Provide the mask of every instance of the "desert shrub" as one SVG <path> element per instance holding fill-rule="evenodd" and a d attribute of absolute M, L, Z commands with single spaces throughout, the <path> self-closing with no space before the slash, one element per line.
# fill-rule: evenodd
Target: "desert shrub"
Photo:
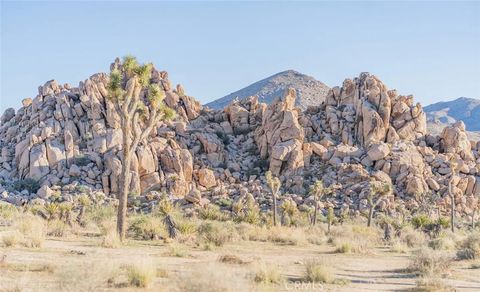
<path fill-rule="evenodd" d="M 459 243 L 459 249 L 457 252 L 457 258 L 462 259 L 475 259 L 480 258 L 480 233 L 476 232 L 471 234 L 465 239 Z"/>
<path fill-rule="evenodd" d="M 50 236 L 59 237 L 63 237 L 69 234 L 70 230 L 70 228 L 65 222 L 58 220 L 60 219 L 54 219 L 56 220 L 49 221 L 47 224 L 47 235 Z"/>
<path fill-rule="evenodd" d="M 7 247 L 13 247 L 19 244 L 23 241 L 23 235 L 19 232 L 16 230 L 5 234 L 2 236 L 2 240 L 3 244 Z"/>
<path fill-rule="evenodd" d="M 323 263 L 317 260 L 308 260 L 305 264 L 305 281 L 311 282 L 326 283 L 333 283 L 335 280 L 335 278 L 333 270 L 330 266 Z"/>
<path fill-rule="evenodd" d="M 218 261 L 222 263 L 233 264 L 243 264 L 245 263 L 241 258 L 236 255 L 232 254 L 224 254 L 219 257 Z"/>
<path fill-rule="evenodd" d="M 432 223 L 428 215 L 424 214 L 420 214 L 413 217 L 412 217 L 411 221 L 410 221 L 413 227 L 417 229 L 421 229 Z"/>
<path fill-rule="evenodd" d="M 209 204 L 205 206 L 198 208 L 198 214 L 201 219 L 206 220 L 211 220 L 224 221 L 228 220 L 228 216 L 220 210 L 219 206 L 213 204 Z"/>
<path fill-rule="evenodd" d="M 33 179 L 29 178 L 21 180 L 19 180 L 15 181 L 12 186 L 14 190 L 21 192 L 21 191 L 26 190 L 30 193 L 35 193 L 39 190 L 40 186 L 39 182 Z"/>
<path fill-rule="evenodd" d="M 87 209 L 86 216 L 89 221 L 93 221 L 94 223 L 98 224 L 104 221 L 109 221 L 116 217 L 116 210 L 114 206 L 110 205 L 106 205 L 90 204 Z"/>
<path fill-rule="evenodd" d="M 426 240 L 425 235 L 425 234 L 410 227 L 405 227 L 400 231 L 399 238 L 400 242 L 404 243 L 405 244 L 410 248 L 420 247 L 420 246 L 424 245 Z"/>
<path fill-rule="evenodd" d="M 452 259 L 445 254 L 444 253 L 427 248 L 422 248 L 415 253 L 411 258 L 410 267 L 409 265 L 410 270 L 422 276 L 440 275 L 448 272 Z"/>
<path fill-rule="evenodd" d="M 15 223 L 15 228 L 23 234 L 24 238 L 22 244 L 27 247 L 37 248 L 41 247 L 44 241 L 45 237 L 46 229 L 44 221 L 40 217 L 29 214 L 25 214 L 24 216 L 19 217 Z"/>
<path fill-rule="evenodd" d="M 279 269 L 278 266 L 272 265 L 268 265 L 264 262 L 260 262 L 255 269 L 254 276 L 254 281 L 258 283 L 271 284 L 277 284 L 281 283 L 285 280 L 284 279 L 281 274 Z"/>
<path fill-rule="evenodd" d="M 428 242 L 428 246 L 433 249 L 436 250 L 454 250 L 456 246 L 456 244 L 454 240 L 450 237 L 444 235 L 433 239 Z"/>
<path fill-rule="evenodd" d="M 118 234 L 115 228 L 111 228 L 107 230 L 106 230 L 104 235 L 102 239 L 101 246 L 107 248 L 117 248 L 121 246 L 121 242 Z"/>
<path fill-rule="evenodd" d="M 134 237 L 139 239 L 148 240 L 153 240 L 158 239 L 162 237 L 166 237 L 166 232 L 165 227 L 161 219 L 157 217 L 150 215 L 140 215 L 133 218 L 128 229 L 129 233 Z"/>
<path fill-rule="evenodd" d="M 156 269 L 153 265 L 145 263 L 138 263 L 134 264 L 131 264 L 126 267 L 127 272 L 127 276 L 129 285 L 136 287 L 145 288 L 151 284 L 155 277 L 157 272 Z"/>
<path fill-rule="evenodd" d="M 217 246 L 222 246 L 226 243 L 231 242 L 233 239 L 234 229 L 232 225 L 227 223 L 223 223 L 212 221 L 202 222 L 198 229 L 198 232 L 201 236 L 207 243 L 211 243 Z"/>
<path fill-rule="evenodd" d="M 189 219 L 182 217 L 175 219 L 176 226 L 182 235 L 192 235 L 196 233 L 197 231 L 197 223 Z"/>
<path fill-rule="evenodd" d="M 277 227 L 272 227 L 268 229 L 267 234 L 268 235 L 267 240 L 276 244 L 283 245 L 297 245 L 302 244 L 307 242 L 305 234 L 301 228 L 290 228 L 282 226 L 275 226 Z"/>
<path fill-rule="evenodd" d="M 0 202 L 0 223 L 1 221 L 2 220 L 9 221 L 19 214 L 17 207 L 12 204 L 7 203 L 3 202 Z"/>
<path fill-rule="evenodd" d="M 416 282 L 416 288 L 412 290 L 414 291 L 431 292 L 443 292 L 456 291 L 452 287 L 446 284 L 440 277 L 434 276 L 426 276 L 419 278 Z"/>
<path fill-rule="evenodd" d="M 344 242 L 337 245 L 335 251 L 337 253 L 351 253 L 353 249 L 352 244 L 348 242 Z"/>
<path fill-rule="evenodd" d="M 343 225 L 345 226 L 340 226 L 331 230 L 329 242 L 336 246 L 336 252 L 343 253 L 357 253 L 364 254 L 370 252 L 373 247 L 381 242 L 381 232 L 379 229 L 372 227 L 369 228 L 365 226 L 357 225 Z"/>

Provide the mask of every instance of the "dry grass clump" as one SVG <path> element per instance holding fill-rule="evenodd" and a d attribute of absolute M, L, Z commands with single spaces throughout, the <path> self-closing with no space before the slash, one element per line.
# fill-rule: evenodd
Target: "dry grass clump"
<path fill-rule="evenodd" d="M 117 248 L 121 246 L 121 242 L 116 229 L 116 222 L 114 221 L 104 221 L 106 222 L 102 222 L 100 228 L 103 235 L 102 240 L 100 244 L 100 246 L 107 248 Z"/>
<path fill-rule="evenodd" d="M 334 283 L 335 279 L 334 272 L 332 268 L 324 263 L 320 261 L 316 260 L 308 260 L 305 264 L 305 281 L 309 282 L 324 283 Z"/>
<path fill-rule="evenodd" d="M 16 236 L 16 238 L 10 238 L 10 240 L 19 240 L 17 243 L 30 248 L 38 248 L 42 246 L 45 239 L 45 225 L 44 221 L 40 218 L 36 216 L 29 214 L 24 214 L 18 217 L 14 225 L 15 229 L 21 233 L 21 236 Z M 8 243 L 8 237 L 7 240 Z"/>
<path fill-rule="evenodd" d="M 413 290 L 413 291 L 424 292 L 445 292 L 456 291 L 452 287 L 446 284 L 442 279 L 438 277 L 433 276 L 431 277 L 425 277 L 419 278 L 416 282 L 416 286 Z"/>
<path fill-rule="evenodd" d="M 157 269 L 151 264 L 143 262 L 144 263 L 137 263 L 126 266 L 127 276 L 129 285 L 136 287 L 145 288 L 150 286 L 157 274 Z"/>
<path fill-rule="evenodd" d="M 200 224 L 198 232 L 204 241 L 208 244 L 212 244 L 218 247 L 223 245 L 234 240 L 234 234 L 235 230 L 233 225 L 226 222 L 207 221 Z"/>
<path fill-rule="evenodd" d="M 67 236 L 70 232 L 70 226 L 64 222 L 58 219 L 50 220 L 47 224 L 47 234 L 48 236 L 59 237 L 63 237 Z"/>
<path fill-rule="evenodd" d="M 254 276 L 254 281 L 258 283 L 269 284 L 278 284 L 284 282 L 284 279 L 279 270 L 278 266 L 272 265 L 268 265 L 264 262 L 259 262 L 261 263 L 258 263 L 255 269 Z"/>
<path fill-rule="evenodd" d="M 117 276 L 121 272 L 117 264 L 110 262 L 102 262 L 98 261 L 94 262 L 89 261 L 79 264 L 71 264 L 64 266 L 60 269 L 56 269 L 55 276 L 55 283 L 59 286 L 52 290 L 64 291 L 94 291 L 105 290 L 107 287 L 108 280 Z"/>
<path fill-rule="evenodd" d="M 269 231 L 268 237 L 268 241 L 272 242 L 276 244 L 285 245 L 297 245 L 302 244 L 307 242 L 305 234 L 303 228 L 290 228 L 282 226 L 275 227 L 271 227 L 268 231 Z"/>
<path fill-rule="evenodd" d="M 405 226 L 407 227 L 402 228 L 400 232 L 399 238 L 400 242 L 406 245 L 410 248 L 415 248 L 423 246 L 425 244 L 426 240 L 425 234 L 423 232 L 416 230 L 409 226 Z"/>
<path fill-rule="evenodd" d="M 139 215 L 134 217 L 133 217 L 128 230 L 131 235 L 135 238 L 145 240 L 156 240 L 160 238 L 168 238 L 165 226 L 160 218 L 152 215 Z"/>
<path fill-rule="evenodd" d="M 330 235 L 329 242 L 336 246 L 336 252 L 341 253 L 354 253 L 365 254 L 370 252 L 377 244 L 381 243 L 382 234 L 380 230 L 374 227 L 368 227 L 357 225 L 344 225 L 333 229 Z"/>
<path fill-rule="evenodd" d="M 167 254 L 168 256 L 177 257 L 185 257 L 189 256 L 189 252 L 186 246 L 178 243 L 171 243 L 169 246 L 169 248 Z"/>
<path fill-rule="evenodd" d="M 23 234 L 16 230 L 14 230 L 3 235 L 2 237 L 2 241 L 6 248 L 7 247 L 13 247 L 23 242 Z"/>
<path fill-rule="evenodd" d="M 456 246 L 456 242 L 455 241 L 452 237 L 448 236 L 440 236 L 440 237 L 433 239 L 428 242 L 428 246 L 431 248 L 435 250 L 454 250 Z"/>
<path fill-rule="evenodd" d="M 192 271 L 186 271 L 178 276 L 174 281 L 175 289 L 168 289 L 169 291 L 188 292 L 197 292 L 201 291 L 216 292 L 226 292 L 249 291 L 256 291 L 249 282 L 244 272 L 239 270 L 227 269 L 223 266 L 218 264 L 210 264 L 206 265 L 192 267 Z"/>
<path fill-rule="evenodd" d="M 411 271 L 416 273 L 422 276 L 433 276 L 444 275 L 448 273 L 452 262 L 452 259 L 443 252 L 437 251 L 427 248 L 423 248 L 419 250 L 412 256 L 411 261 L 409 268 Z"/>
<path fill-rule="evenodd" d="M 17 207 L 9 203 L 8 203 L 1 201 L 0 204 L 0 225 L 10 225 L 13 221 L 20 213 L 17 208 Z"/>
<path fill-rule="evenodd" d="M 459 249 L 457 252 L 457 258 L 462 259 L 460 260 L 467 259 L 475 259 L 480 258 L 480 232 L 476 232 L 471 234 L 466 238 L 462 241 L 459 244 Z"/>
<path fill-rule="evenodd" d="M 222 263 L 231 264 L 243 264 L 246 262 L 236 255 L 232 254 L 224 254 L 219 257 L 218 261 Z"/>
<path fill-rule="evenodd" d="M 55 269 L 55 266 L 51 264 L 45 263 L 30 263 L 26 264 L 22 263 L 7 263 L 5 262 L 0 265 L 0 267 L 3 269 L 18 272 L 38 272 L 53 273 Z"/>

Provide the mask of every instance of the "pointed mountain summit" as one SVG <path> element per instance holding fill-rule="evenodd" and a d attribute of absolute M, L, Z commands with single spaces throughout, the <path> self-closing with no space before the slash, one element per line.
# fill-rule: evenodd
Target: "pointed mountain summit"
<path fill-rule="evenodd" d="M 302 109 L 306 109 L 310 105 L 318 105 L 325 100 L 325 98 L 330 88 L 326 85 L 310 76 L 298 72 L 293 70 L 288 70 L 276 74 L 252 84 L 228 95 L 206 104 L 206 106 L 215 109 L 222 109 L 227 106 L 230 102 L 236 98 L 242 99 L 251 96 L 258 96 L 260 102 L 271 103 L 275 98 L 283 96 L 286 89 L 293 88 L 296 90 L 297 98 L 296 105 Z"/>

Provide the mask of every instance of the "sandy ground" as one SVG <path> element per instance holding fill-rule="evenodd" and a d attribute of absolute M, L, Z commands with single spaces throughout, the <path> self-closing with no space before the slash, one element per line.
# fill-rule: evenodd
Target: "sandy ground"
<path fill-rule="evenodd" d="M 163 291 L 182 290 L 181 283 L 187 281 L 188 277 L 206 277 L 212 281 L 226 281 L 228 287 L 235 287 L 236 291 L 392 291 L 408 290 L 415 287 L 416 277 L 405 271 L 409 263 L 409 255 L 394 253 L 385 248 L 378 247 L 369 255 L 338 254 L 333 252 L 333 247 L 325 245 L 282 246 L 267 242 L 235 242 L 206 252 L 202 247 L 188 247 L 186 256 L 176 257 L 169 253 L 169 244 L 161 242 L 150 242 L 130 241 L 127 246 L 114 249 L 99 247 L 100 237 L 74 237 L 64 239 L 48 238 L 41 249 L 33 249 L 17 247 L 0 249 L 0 258 L 5 255 L 4 263 L 0 267 L 0 291 L 84 291 L 143 290 L 116 286 L 106 281 L 123 265 L 133 263 L 147 263 L 167 272 L 167 276 L 157 277 L 149 290 L 154 291 Z M 345 283 L 324 285 L 305 283 L 301 284 L 304 269 L 303 262 L 318 258 L 334 268 L 336 279 L 346 279 Z M 455 262 L 452 273 L 446 281 L 459 291 L 480 291 L 480 269 L 471 269 L 468 262 Z M 286 283 L 265 286 L 253 285 L 252 276 L 255 267 L 260 262 L 277 266 L 282 275 L 287 279 Z M 236 255 L 243 260 L 245 264 L 229 264 L 219 263 L 218 258 L 226 253 Z"/>

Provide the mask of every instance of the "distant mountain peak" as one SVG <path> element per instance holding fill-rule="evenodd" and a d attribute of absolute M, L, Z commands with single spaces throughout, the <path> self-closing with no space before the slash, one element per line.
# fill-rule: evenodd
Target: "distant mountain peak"
<path fill-rule="evenodd" d="M 465 97 L 460 97 L 455 100 L 435 103 L 425 107 L 424 109 L 427 114 L 427 118 L 428 122 L 437 127 L 442 128 L 447 125 L 452 124 L 460 120 L 464 122 L 468 131 L 480 131 L 480 99 L 477 99 Z"/>
<path fill-rule="evenodd" d="M 289 69 L 270 76 L 232 93 L 207 104 L 208 107 L 216 109 L 221 109 L 225 107 L 231 102 L 237 98 L 242 99 L 251 96 L 258 96 L 260 102 L 270 103 L 276 98 L 282 96 L 287 88 L 294 88 L 297 93 L 297 106 L 304 110 L 310 105 L 317 105 L 323 102 L 329 90 L 328 86 L 312 77 L 301 73 L 293 69 Z"/>

